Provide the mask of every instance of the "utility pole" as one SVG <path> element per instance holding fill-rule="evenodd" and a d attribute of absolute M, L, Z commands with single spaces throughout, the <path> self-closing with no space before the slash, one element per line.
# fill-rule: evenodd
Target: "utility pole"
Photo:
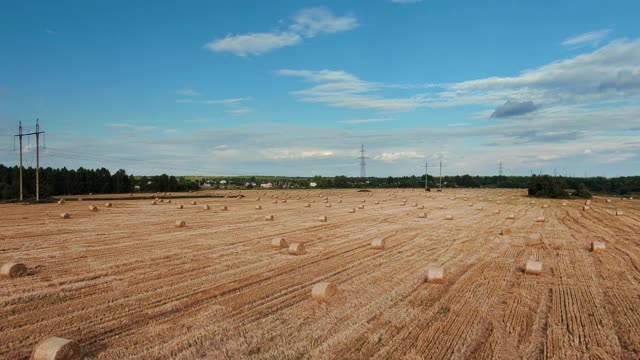
<path fill-rule="evenodd" d="M 440 161 L 439 164 L 439 188 L 441 192 L 442 186 L 442 161 Z"/>
<path fill-rule="evenodd" d="M 20 201 L 23 201 L 23 149 L 22 151 L 23 137 L 25 136 L 36 135 L 36 201 L 39 201 L 39 138 L 40 134 L 44 134 L 44 132 L 40 131 L 39 120 L 40 119 L 36 119 L 36 128 L 35 132 L 27 133 L 23 133 L 23 129 L 21 121 L 19 123 L 19 130 L 17 135 L 14 136 L 19 137 L 19 143 L 20 147 L 19 152 L 19 170 L 20 192 Z"/>
<path fill-rule="evenodd" d="M 425 161 L 425 191 L 428 191 L 428 161 Z"/>
<path fill-rule="evenodd" d="M 19 137 L 19 183 L 20 193 L 19 195 L 20 201 L 23 201 L 23 161 L 22 144 L 23 130 L 21 120 L 19 123 L 19 135 L 15 135 Z"/>
<path fill-rule="evenodd" d="M 366 163 L 365 159 L 367 158 L 365 155 L 364 145 L 362 143 L 361 150 L 361 156 L 359 157 L 360 161 L 360 176 L 362 179 L 366 179 Z"/>

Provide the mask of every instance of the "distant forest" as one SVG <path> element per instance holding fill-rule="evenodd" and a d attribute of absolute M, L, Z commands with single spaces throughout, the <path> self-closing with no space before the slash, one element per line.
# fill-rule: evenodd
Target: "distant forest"
<path fill-rule="evenodd" d="M 191 176 L 179 177 L 166 175 L 150 176 L 136 176 L 128 174 L 123 170 L 119 170 L 112 174 L 108 169 L 88 169 L 80 168 L 76 170 L 45 168 L 40 170 L 40 192 L 42 198 L 53 196 L 64 195 L 147 192 L 173 192 L 197 190 L 204 184 L 211 184 L 214 189 L 220 187 L 220 181 L 225 180 L 223 187 L 239 189 L 250 188 L 254 182 L 258 188 L 263 183 L 271 182 L 274 188 L 309 188 L 311 182 L 315 183 L 317 188 L 425 188 L 425 176 L 381 177 L 368 177 L 366 181 L 359 178 L 342 176 L 328 177 L 319 176 L 311 177 L 241 176 L 224 177 L 216 176 L 195 177 Z M 587 192 L 617 195 L 628 195 L 640 193 L 640 176 L 609 178 L 599 177 L 583 178 L 540 176 L 483 176 L 458 175 L 442 177 L 442 188 L 462 187 L 467 188 L 527 188 L 531 196 L 566 197 L 565 189 L 574 189 L 579 195 Z M 11 167 L 0 165 L 0 199 L 5 200 L 16 199 L 19 195 L 19 170 L 17 166 Z M 24 195 L 27 200 L 34 197 L 35 189 L 35 168 L 25 168 L 23 172 Z M 438 188 L 439 178 L 429 176 L 429 188 Z"/>

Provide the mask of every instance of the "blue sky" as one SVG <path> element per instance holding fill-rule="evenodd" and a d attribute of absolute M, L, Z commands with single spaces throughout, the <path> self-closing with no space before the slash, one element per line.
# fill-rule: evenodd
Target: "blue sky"
<path fill-rule="evenodd" d="M 640 32 L 637 22 L 640 5 L 637 1 L 552 1 L 523 2 L 345 0 L 339 1 L 197 1 L 174 2 L 88 1 L 4 1 L 0 6 L 0 163 L 14 165 L 17 158 L 13 145 L 18 120 L 30 129 L 38 117 L 47 135 L 41 162 L 46 166 L 123 168 L 136 174 L 217 175 L 359 175 L 358 150 L 363 143 L 368 152 L 368 174 L 376 176 L 422 174 L 426 160 L 432 164 L 443 161 L 446 173 L 492 175 L 502 160 L 507 174 L 528 174 L 532 171 L 573 175 L 634 175 L 640 167 Z M 26 165 L 33 165 L 33 140 L 27 143 Z"/>

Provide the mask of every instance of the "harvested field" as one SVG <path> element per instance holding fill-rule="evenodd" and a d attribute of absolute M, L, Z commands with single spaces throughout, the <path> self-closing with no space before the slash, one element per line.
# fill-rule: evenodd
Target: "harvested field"
<path fill-rule="evenodd" d="M 28 268 L 26 276 L 0 279 L 0 359 L 28 359 L 36 344 L 50 336 L 75 340 L 88 359 L 569 359 L 591 358 L 640 359 L 640 200 L 594 198 L 588 211 L 583 211 L 584 201 L 534 200 L 524 197 L 525 190 L 446 190 L 440 193 L 397 189 L 361 193 L 354 190 L 241 191 L 244 198 L 237 199 L 238 192 L 218 192 L 225 196 L 182 199 L 175 193 L 174 204 L 160 202 L 150 207 L 150 198 L 83 196 L 85 203 L 68 197 L 63 209 L 72 217 L 60 219 L 61 206 L 54 203 L 38 205 L 0 204 L 0 263 L 25 263 Z M 311 296 L 314 284 L 333 283 L 338 289 L 328 301 L 315 301 Z M 304 254 L 292 257 L 285 246 L 273 247 L 273 238 L 286 238 L 286 243 L 304 243 Z M 541 261 L 545 266 L 541 275 L 525 275 L 524 266 L 529 258 Z M 428 270 L 434 266 L 445 268 L 445 282 L 426 282 Z M 343 199 L 329 207 L 304 207 L 318 196 Z M 103 201 L 107 197 L 113 206 L 87 212 L 87 201 Z M 418 219 L 414 207 L 404 205 L 403 200 L 423 204 L 429 218 Z M 377 203 L 350 214 L 366 197 Z M 605 243 L 606 251 L 591 252 L 593 241 Z M 384 251 L 372 249 L 371 242 L 377 239 L 384 240 Z M 289 199 L 273 205 L 271 195 Z M 176 219 L 185 220 L 187 227 L 175 228 Z M 275 221 L 265 221 L 265 214 L 274 214 Z M 329 222 L 317 221 L 327 215 Z"/>

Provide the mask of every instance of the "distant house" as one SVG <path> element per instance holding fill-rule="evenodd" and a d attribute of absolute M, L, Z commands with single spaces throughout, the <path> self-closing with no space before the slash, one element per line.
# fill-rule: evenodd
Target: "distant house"
<path fill-rule="evenodd" d="M 261 186 L 260 184 L 261 188 L 272 188 L 273 186 L 274 185 L 270 182 L 266 183 L 262 183 Z"/>
<path fill-rule="evenodd" d="M 256 185 L 256 183 L 254 182 L 245 182 L 244 186 L 247 187 L 255 187 Z"/>
<path fill-rule="evenodd" d="M 313 182 L 311 182 L 310 185 L 310 187 L 317 187 L 317 183 Z"/>

